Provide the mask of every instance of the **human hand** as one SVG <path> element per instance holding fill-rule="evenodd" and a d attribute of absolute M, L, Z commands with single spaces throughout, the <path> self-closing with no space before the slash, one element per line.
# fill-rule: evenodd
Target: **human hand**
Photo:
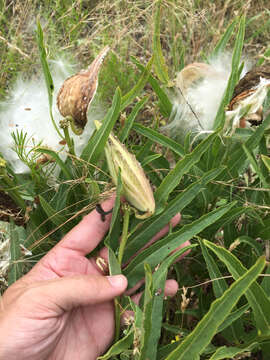
<path fill-rule="evenodd" d="M 67 360 L 72 359 L 88 360 L 95 359 L 106 351 L 113 339 L 114 331 L 114 306 L 113 299 L 123 293 L 127 286 L 127 279 L 122 275 L 109 277 L 105 275 L 97 265 L 94 257 L 88 259 L 84 256 L 93 251 L 109 229 L 111 219 L 111 215 L 107 215 L 105 221 L 101 221 L 100 215 L 94 210 L 88 215 L 75 227 L 45 256 L 33 267 L 31 271 L 16 282 L 5 292 L 1 300 L 0 315 L 0 358 L 12 360 L 20 358 L 20 360 L 29 359 L 34 360 L 63 359 Z M 174 295 L 177 290 L 177 283 L 173 280 L 168 280 L 165 290 L 165 295 Z M 102 208 L 106 211 L 113 207 L 114 199 L 109 199 L 102 204 Z M 155 236 L 155 240 L 165 235 L 169 228 L 168 226 Z M 170 221 L 173 227 L 181 220 L 178 214 Z M 106 249 L 101 249 L 100 255 L 106 259 Z M 138 301 L 138 295 L 134 298 Z"/>

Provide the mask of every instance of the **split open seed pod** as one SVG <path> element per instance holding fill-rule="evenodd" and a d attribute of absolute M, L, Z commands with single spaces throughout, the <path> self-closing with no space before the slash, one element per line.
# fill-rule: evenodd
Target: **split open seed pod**
<path fill-rule="evenodd" d="M 264 66 L 262 67 L 255 67 L 244 76 L 239 82 L 235 88 L 233 96 L 228 107 L 228 111 L 226 112 L 226 116 L 229 120 L 233 119 L 234 127 L 238 127 L 243 128 L 248 127 L 254 125 L 258 125 L 263 121 L 262 105 L 267 93 L 270 86 L 270 66 Z"/>
<path fill-rule="evenodd" d="M 139 218 L 147 218 L 154 214 L 155 210 L 155 202 L 153 192 L 150 184 L 140 164 L 134 155 L 128 152 L 125 146 L 111 133 L 105 146 L 105 153 L 110 174 L 115 185 L 117 185 L 118 172 L 121 171 L 121 177 L 123 188 L 123 195 L 130 204 L 132 206 L 143 213 L 142 215 L 135 211 L 135 216 Z M 101 126 L 101 122 L 95 121 L 95 124 L 98 129 Z"/>
<path fill-rule="evenodd" d="M 98 84 L 98 77 L 101 65 L 105 57 L 109 50 L 109 46 L 106 46 L 95 59 L 88 68 L 87 70 L 83 70 L 65 80 L 65 81 L 59 91 L 57 98 L 57 104 L 59 111 L 63 117 L 68 117 L 72 118 L 75 124 L 79 129 L 83 130 L 87 122 L 87 112 L 96 92 Z"/>

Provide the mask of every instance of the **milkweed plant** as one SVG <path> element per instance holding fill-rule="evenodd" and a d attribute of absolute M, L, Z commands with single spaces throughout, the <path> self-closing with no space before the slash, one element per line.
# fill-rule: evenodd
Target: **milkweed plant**
<path fill-rule="evenodd" d="M 132 57 L 133 67 L 138 75 L 136 84 L 125 94 L 115 83 L 115 92 L 108 109 L 96 100 L 99 76 L 106 67 L 106 60 L 112 50 L 108 46 L 101 48 L 92 63 L 84 70 L 79 71 L 66 61 L 49 59 L 41 25 L 37 24 L 36 35 L 43 77 L 26 82 L 18 79 L 8 101 L 1 104 L 0 139 L 0 189 L 7 193 L 19 208 L 23 225 L 11 217 L 9 223 L 0 222 L 0 273 L 2 289 L 10 285 L 24 274 L 72 228 L 83 216 L 115 190 L 116 198 L 110 230 L 104 241 L 109 250 L 109 267 L 112 274 L 123 273 L 128 279 L 130 289 L 144 276 L 143 296 L 139 305 L 135 305 L 129 296 L 124 296 L 116 302 L 116 335 L 114 343 L 100 359 L 166 359 L 170 360 L 225 359 L 261 353 L 268 358 L 270 346 L 270 270 L 269 265 L 270 211 L 269 102 L 270 68 L 262 59 L 259 65 L 242 54 L 245 35 L 245 16 L 240 16 L 232 21 L 208 57 L 189 64 L 182 65 L 177 73 L 170 71 L 160 40 L 160 24 L 162 17 L 162 1 L 156 1 L 151 55 L 146 64 Z M 182 215 L 181 223 L 160 240 L 149 247 L 143 248 L 179 211 Z M 180 290 L 173 299 L 164 297 L 165 281 L 168 275 L 176 279 Z M 124 310 L 133 310 L 134 316 L 120 329 L 120 313 Z M 153 109 L 146 122 L 140 120 L 140 115 L 146 107 Z M 177 259 L 188 250 L 189 254 L 178 263 Z M 123 194 L 127 200 L 124 209 L 120 199 Z M 230 53 L 227 46 L 233 38 L 234 45 Z M 180 250 L 179 246 L 188 241 L 190 245 Z"/>

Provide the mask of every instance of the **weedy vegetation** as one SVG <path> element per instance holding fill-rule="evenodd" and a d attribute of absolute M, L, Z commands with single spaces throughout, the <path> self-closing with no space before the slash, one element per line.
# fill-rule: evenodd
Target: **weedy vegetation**
<path fill-rule="evenodd" d="M 256 127 L 235 130 L 228 135 L 225 130 L 225 112 L 243 68 L 243 53 L 254 64 L 267 64 L 270 52 L 268 48 L 270 29 L 268 1 L 249 2 L 237 1 L 179 1 L 175 0 L 143 1 L 92 1 L 42 1 L 30 0 L 13 2 L 1 0 L 0 27 L 0 92 L 4 100 L 0 105 L 3 110 L 19 71 L 33 75 L 42 68 L 47 88 L 46 100 L 50 111 L 40 121 L 55 121 L 54 125 L 67 145 L 66 150 L 54 150 L 39 142 L 29 145 L 32 135 L 15 129 L 12 136 L 14 150 L 28 171 L 17 174 L 8 158 L 0 157 L 0 189 L 14 206 L 0 207 L 0 217 L 9 217 L 9 223 L 1 222 L 0 262 L 3 262 L 1 284 L 2 291 L 23 275 L 98 203 L 111 194 L 113 186 L 104 154 L 104 148 L 112 131 L 140 163 L 152 186 L 156 203 L 154 216 L 138 220 L 129 209 L 121 210 L 120 197 L 123 185 L 119 171 L 111 227 L 104 243 L 108 247 L 111 274 L 123 273 L 128 279 L 130 289 L 145 276 L 144 293 L 139 307 L 126 295 L 116 303 L 116 338 L 109 350 L 99 359 L 186 359 L 268 359 L 270 351 L 270 282 L 269 251 L 270 229 L 270 134 L 269 95 L 263 103 L 264 121 Z M 230 77 L 217 114 L 212 114 L 215 123 L 211 132 L 201 134 L 187 133 L 182 142 L 161 129 L 171 120 L 174 98 L 174 80 L 178 71 L 193 61 L 206 62 L 225 51 L 232 51 Z M 102 125 L 89 136 L 80 155 L 74 149 L 71 129 L 63 131 L 53 117 L 54 78 L 50 71 L 51 61 L 60 58 L 70 59 L 76 69 L 88 66 L 106 44 L 112 48 L 100 70 L 100 80 L 95 100 L 102 111 Z M 120 268 L 131 256 L 142 248 L 179 211 L 182 215 L 181 223 L 166 236 L 140 253 L 126 267 Z M 175 298 L 165 299 L 163 290 L 167 276 L 176 279 L 180 289 Z M 122 309 L 134 310 L 134 318 L 120 331 L 119 316 Z M 189 239 L 191 246 L 172 252 Z M 179 262 L 174 262 L 189 248 L 189 254 Z M 121 234 L 125 241 L 125 246 L 118 245 Z M 0 122 L 5 120 L 1 110 Z"/>

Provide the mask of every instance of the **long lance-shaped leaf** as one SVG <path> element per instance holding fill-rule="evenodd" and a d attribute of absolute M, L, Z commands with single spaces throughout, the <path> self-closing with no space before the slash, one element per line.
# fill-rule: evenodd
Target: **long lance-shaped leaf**
<path fill-rule="evenodd" d="M 231 359 L 235 358 L 235 356 L 243 353 L 249 351 L 249 352 L 259 344 L 255 342 L 254 343 L 246 345 L 247 346 L 243 345 L 240 347 L 229 347 L 223 346 L 218 349 L 211 357 L 209 360 L 214 360 L 229 359 L 227 358 Z"/>
<path fill-rule="evenodd" d="M 42 208 L 48 217 L 49 220 L 55 225 L 59 227 L 65 232 L 69 231 L 70 230 L 70 226 L 67 224 L 65 224 L 68 219 L 64 214 L 63 216 L 64 210 L 62 210 L 58 211 L 54 208 L 40 195 L 39 196 L 40 204 Z"/>
<path fill-rule="evenodd" d="M 248 214 L 248 213 L 250 209 L 249 208 L 237 207 L 233 209 L 228 213 L 226 215 L 222 220 L 217 222 L 211 226 L 203 232 L 202 236 L 205 237 L 212 236 L 208 234 L 210 234 L 214 235 L 221 227 L 223 227 L 228 224 L 231 224 L 232 221 L 242 215 L 243 213 Z"/>
<path fill-rule="evenodd" d="M 144 222 L 137 232 L 129 238 L 128 243 L 125 250 L 124 258 L 124 262 L 128 261 L 132 255 L 142 248 L 151 238 L 167 224 L 168 224 L 172 217 L 183 210 L 206 186 L 209 182 L 215 179 L 223 170 L 222 166 L 221 168 L 217 169 L 210 170 L 209 172 L 205 173 L 203 177 L 197 181 L 186 188 L 183 192 L 178 195 L 170 202 L 165 210 L 159 215 Z"/>
<path fill-rule="evenodd" d="M 105 245 L 112 249 L 114 251 L 116 251 L 119 246 L 119 240 L 121 228 L 120 222 L 121 220 L 120 212 L 121 204 L 120 197 L 121 199 L 122 187 L 121 172 L 119 171 L 117 179 L 116 197 L 115 200 L 112 215 L 109 232 L 105 240 Z"/>
<path fill-rule="evenodd" d="M 153 56 L 149 61 L 144 70 L 140 78 L 133 88 L 125 95 L 122 97 L 121 102 L 120 109 L 121 111 L 131 103 L 136 97 L 136 96 L 140 95 L 141 92 L 145 86 L 147 82 L 150 75 L 152 65 L 153 61 Z"/>
<path fill-rule="evenodd" d="M 137 115 L 140 110 L 145 104 L 148 100 L 149 99 L 147 96 L 142 99 L 135 105 L 127 119 L 125 121 L 124 126 L 121 131 L 118 137 L 120 141 L 121 142 L 123 143 L 127 138 L 132 127 L 135 119 Z"/>
<path fill-rule="evenodd" d="M 210 135 L 193 150 L 192 153 L 188 154 L 182 159 L 179 160 L 175 166 L 175 168 L 169 172 L 169 173 L 164 179 L 158 188 L 155 193 L 155 197 L 156 201 L 160 204 L 164 204 L 167 200 L 170 194 L 175 188 L 179 183 L 183 175 L 187 173 L 191 168 L 193 166 L 200 160 L 203 154 L 210 146 L 218 134 L 214 133 Z"/>
<path fill-rule="evenodd" d="M 151 320 L 153 325 L 151 331 L 148 341 L 147 347 L 146 358 L 151 359 L 156 359 L 157 355 L 157 350 L 158 342 L 160 338 L 162 324 L 163 314 L 164 292 L 165 285 L 167 277 L 168 269 L 186 250 L 182 249 L 177 251 L 172 255 L 163 261 L 158 270 L 154 272 L 153 277 L 153 293 L 152 318 Z M 190 248 L 198 246 L 195 243 L 192 247 L 191 245 Z"/>
<path fill-rule="evenodd" d="M 245 147 L 251 151 L 255 149 L 259 144 L 265 132 L 269 126 L 270 124 L 270 115 L 267 116 L 267 117 L 257 129 L 253 135 L 251 135 L 245 143 Z M 229 172 L 233 173 L 242 169 L 245 162 L 246 156 L 246 155 L 242 147 L 240 145 L 239 149 L 232 153 L 227 164 Z"/>
<path fill-rule="evenodd" d="M 168 96 L 165 91 L 161 88 L 156 78 L 155 78 L 151 75 L 150 75 L 148 80 L 153 89 L 157 96 L 160 102 L 160 104 L 161 110 L 164 115 L 165 116 L 169 117 L 171 113 L 172 109 L 172 104 Z M 142 71 L 146 68 L 133 57 L 131 57 L 132 62 Z"/>
<path fill-rule="evenodd" d="M 101 126 L 94 134 L 90 139 L 88 143 L 84 149 L 81 156 L 82 159 L 88 162 L 95 164 L 104 148 L 110 133 L 120 113 L 121 93 L 119 88 L 117 88 L 116 92 L 113 99 L 111 108 L 109 110 Z"/>
<path fill-rule="evenodd" d="M 263 162 L 269 171 L 270 173 L 270 157 L 263 155 L 261 155 L 261 158 Z"/>
<path fill-rule="evenodd" d="M 19 279 L 23 274 L 22 271 L 22 266 L 23 264 L 21 260 L 21 256 L 20 241 L 22 244 L 26 237 L 25 230 L 23 227 L 19 227 L 15 225 L 13 221 L 11 221 L 10 224 L 9 228 L 10 242 L 10 266 L 8 272 L 8 284 L 9 286 Z"/>
<path fill-rule="evenodd" d="M 42 28 L 39 22 L 37 22 L 37 31 L 36 33 L 39 52 L 40 58 L 41 63 L 47 89 L 49 104 L 49 113 L 54 127 L 60 137 L 61 138 L 65 138 L 64 137 L 59 130 L 55 122 L 52 111 L 53 101 L 53 97 L 54 85 L 53 81 L 48 64 L 47 60 L 47 56 L 45 48 L 43 33 Z"/>
<path fill-rule="evenodd" d="M 218 42 L 211 55 L 210 58 L 214 58 L 216 57 L 225 50 L 226 46 L 232 35 L 236 24 L 236 20 L 235 18 L 231 24 L 230 24 L 221 38 Z"/>
<path fill-rule="evenodd" d="M 265 265 L 265 258 L 259 258 L 257 262 L 237 280 L 230 287 L 222 296 L 213 302 L 209 310 L 196 327 L 185 339 L 165 360 L 178 360 L 197 359 L 216 333 L 219 326 L 229 314 L 242 295 L 246 293 L 246 292 L 262 271 Z"/>
<path fill-rule="evenodd" d="M 250 149 L 249 149 L 243 144 L 242 146 L 247 157 L 251 164 L 253 168 L 253 171 L 257 174 L 261 181 L 263 186 L 265 189 L 269 189 L 269 185 L 263 173 L 262 172 L 260 167 L 255 157 L 255 156 Z"/>
<path fill-rule="evenodd" d="M 264 53 L 262 57 L 258 60 L 256 66 L 261 66 L 266 59 L 270 56 L 270 48 L 268 48 Z"/>
<path fill-rule="evenodd" d="M 151 335 L 152 327 L 152 312 L 154 296 L 153 295 L 153 283 L 152 272 L 150 266 L 146 263 L 144 264 L 145 278 L 145 288 L 144 295 L 143 318 L 143 336 L 141 336 L 141 346 L 139 360 L 143 360 L 146 359 L 146 354 L 148 346 L 148 342 Z"/>
<path fill-rule="evenodd" d="M 153 37 L 153 47 L 154 59 L 155 71 L 160 81 L 166 84 L 168 83 L 169 79 L 167 68 L 164 57 L 162 53 L 162 50 L 160 40 L 160 20 L 161 4 L 161 0 L 159 0 L 156 5 L 155 21 L 155 25 Z"/>
<path fill-rule="evenodd" d="M 270 301 L 261 286 L 255 281 L 245 294 L 248 301 L 252 309 L 253 309 L 255 321 L 260 335 L 269 335 L 270 325 L 270 315 L 269 311 L 270 307 Z M 223 261 L 234 278 L 237 279 L 245 273 L 246 269 L 238 259 L 232 254 L 227 250 L 212 243 L 206 240 L 204 240 L 205 245 L 209 248 L 218 256 L 221 261 Z"/>
<path fill-rule="evenodd" d="M 170 253 L 182 244 L 187 241 L 191 239 L 205 228 L 213 223 L 223 216 L 228 211 L 236 204 L 234 203 L 221 207 L 203 216 L 190 224 L 186 225 L 181 229 L 166 237 L 158 241 L 151 246 L 135 257 L 123 272 L 128 278 L 130 287 L 134 286 L 144 274 L 144 263 L 146 262 L 153 268 L 158 264 L 164 260 Z"/>
<path fill-rule="evenodd" d="M 133 127 L 133 129 L 142 135 L 155 142 L 159 143 L 159 144 L 168 148 L 178 155 L 180 156 L 184 156 L 185 154 L 184 148 L 179 144 L 175 141 L 162 134 L 161 134 L 155 130 L 148 128 L 147 128 L 140 124 L 136 123 L 135 123 Z"/>
<path fill-rule="evenodd" d="M 213 288 L 216 299 L 217 298 L 223 295 L 223 293 L 227 290 L 228 286 L 226 282 L 222 277 L 222 275 L 215 261 L 211 255 L 209 253 L 207 248 L 204 243 L 200 240 L 200 244 L 202 251 L 203 256 L 207 265 L 207 267 L 210 277 L 213 281 L 214 278 L 213 284 Z M 226 335 L 230 337 L 232 336 L 234 340 L 234 342 L 238 342 L 237 333 L 237 328 L 239 328 L 239 322 L 236 327 L 234 324 L 230 326 L 230 328 L 225 332 L 224 336 L 226 337 Z"/>
<path fill-rule="evenodd" d="M 134 331 L 131 329 L 126 336 L 125 336 L 117 342 L 113 344 L 107 352 L 106 354 L 97 358 L 99 360 L 107 360 L 111 359 L 115 356 L 123 353 L 124 351 L 129 349 L 133 342 L 134 335 Z"/>
<path fill-rule="evenodd" d="M 73 175 L 70 169 L 66 163 L 64 163 L 57 153 L 54 151 L 46 148 L 40 147 L 34 150 L 36 151 L 34 152 L 38 152 L 42 154 L 46 154 L 50 155 L 61 169 L 65 177 L 69 180 L 73 178 Z"/>
<path fill-rule="evenodd" d="M 245 304 L 247 305 L 244 305 L 238 309 L 230 313 L 223 323 L 219 326 L 218 331 L 219 332 L 223 331 L 225 329 L 229 326 L 235 321 L 238 319 L 239 319 L 247 312 L 250 307 L 249 304 Z"/>
<path fill-rule="evenodd" d="M 239 77 L 239 68 L 242 52 L 244 42 L 245 28 L 245 18 L 243 15 L 240 19 L 238 32 L 235 43 L 232 60 L 231 74 L 228 83 L 225 93 L 218 110 L 214 123 L 214 129 L 223 128 L 225 121 L 225 108 L 231 99 L 235 87 L 238 81 Z"/>

